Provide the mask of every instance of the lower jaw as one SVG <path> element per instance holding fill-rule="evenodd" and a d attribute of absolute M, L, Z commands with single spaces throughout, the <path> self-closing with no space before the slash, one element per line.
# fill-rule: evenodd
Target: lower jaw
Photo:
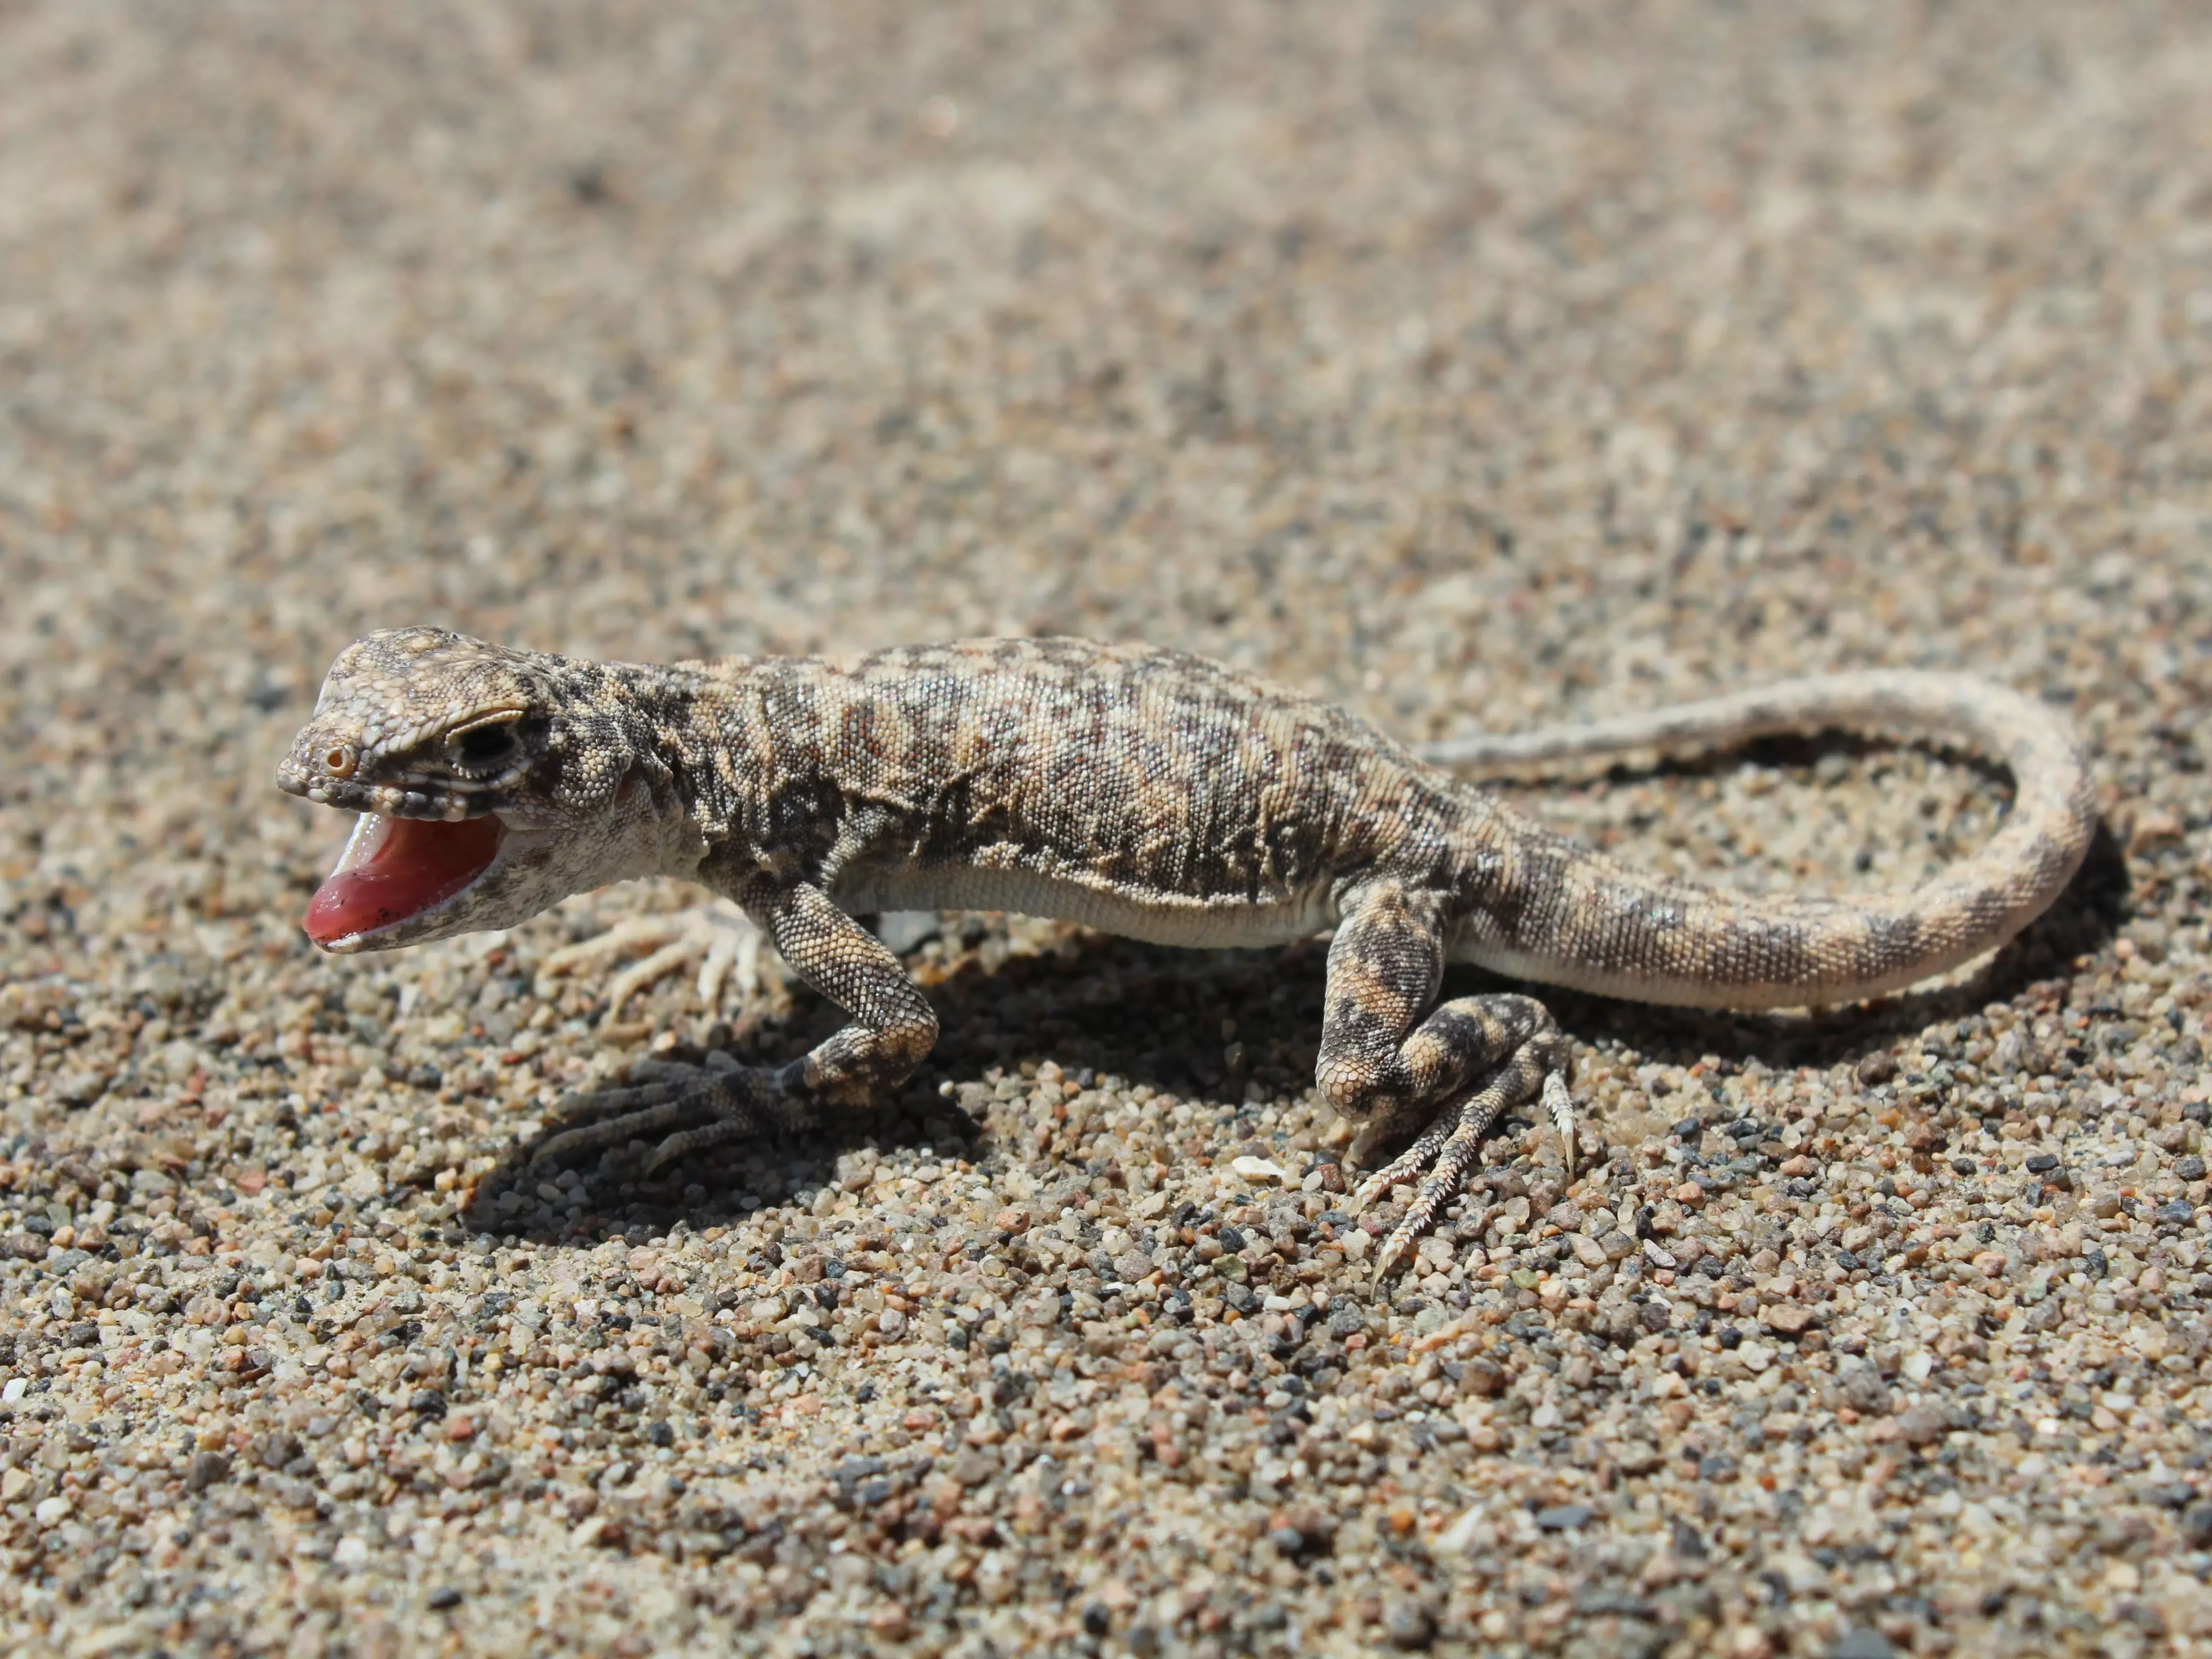
<path fill-rule="evenodd" d="M 326 940 L 313 939 L 316 949 L 327 955 L 365 954 L 395 950 L 445 937 L 450 933 L 469 931 L 465 927 L 441 927 L 440 921 L 459 908 L 470 890 L 466 889 L 413 914 Z"/>
<path fill-rule="evenodd" d="M 397 944 L 477 885 L 496 867 L 509 832 L 495 816 L 456 823 L 362 817 L 337 866 L 312 900 L 302 925 L 311 939 L 325 951 L 342 951 L 374 947 L 388 937 Z"/>

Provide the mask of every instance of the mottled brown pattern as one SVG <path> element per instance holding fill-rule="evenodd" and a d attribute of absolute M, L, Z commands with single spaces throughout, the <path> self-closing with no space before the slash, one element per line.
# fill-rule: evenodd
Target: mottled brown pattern
<path fill-rule="evenodd" d="M 1963 963 L 2009 938 L 2051 903 L 2085 856 L 2096 817 L 2087 771 L 2064 720 L 2051 709 L 1990 683 L 1950 674 L 1873 671 L 1808 678 L 1719 698 L 1552 732 L 1480 737 L 1431 747 L 1425 759 L 1495 768 L 1646 750 L 1723 747 L 1769 736 L 1845 729 L 1951 744 L 2007 765 L 2015 783 L 2014 808 L 1996 837 L 1976 857 L 1911 890 L 1850 899 L 1756 900 L 1631 871 L 1565 839 L 1509 819 L 1481 840 L 1505 860 L 1493 893 L 1471 896 L 1453 954 L 1548 982 L 1664 1004 L 1753 1008 L 1847 1002 L 1902 988 Z"/>
<path fill-rule="evenodd" d="M 1437 1164 L 1414 1208 L 1419 1225 L 1449 1196 L 1496 1113 L 1540 1094 L 1566 1132 L 1565 1046 L 1541 1006 L 1523 997 L 1474 997 L 1431 1008 L 1448 957 L 1541 981 L 1668 1004 L 1755 1007 L 1846 1001 L 1914 982 L 1998 945 L 2048 904 L 2080 863 L 2094 820 L 2086 771 L 2061 721 L 2011 691 L 1958 677 L 1885 672 L 1828 677 L 1566 732 L 1447 744 L 1436 759 L 1498 764 L 1850 725 L 1955 742 L 2006 763 L 2016 779 L 2014 811 L 1981 854 L 1917 889 L 1857 899 L 1755 899 L 1638 872 L 1531 823 L 1346 712 L 1203 659 L 1148 647 L 1061 639 L 975 641 L 890 650 L 853 660 L 738 658 L 664 666 L 573 662 L 418 628 L 371 635 L 343 653 L 279 775 L 283 787 L 329 805 L 425 819 L 499 815 L 507 833 L 494 866 L 456 896 L 337 948 L 374 949 L 516 921 L 572 891 L 655 871 L 702 880 L 744 907 L 806 981 L 853 1017 L 799 1067 L 768 1079 L 720 1069 L 689 1087 L 664 1081 L 624 1097 L 634 1114 L 549 1144 L 553 1156 L 705 1117 L 709 1124 L 662 1141 L 656 1163 L 726 1137 L 805 1121 L 811 1101 L 862 1101 L 908 1076 L 936 1036 L 929 1006 L 854 912 L 947 906 L 1037 910 L 1166 944 L 1264 945 L 1335 926 L 1317 1079 L 1331 1105 L 1364 1127 L 1358 1149 L 1423 1121 L 1431 1127 L 1386 1176 Z"/>

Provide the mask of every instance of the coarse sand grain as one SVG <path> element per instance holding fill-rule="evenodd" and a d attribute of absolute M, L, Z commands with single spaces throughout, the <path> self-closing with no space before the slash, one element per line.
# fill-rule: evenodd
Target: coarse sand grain
<path fill-rule="evenodd" d="M 1331 5 L 201 4 L 16 0 L 0 19 L 0 1645 L 44 1655 L 781 1654 L 2212 1654 L 2206 1150 L 2212 561 L 2212 11 L 2181 4 Z M 945 1038 L 901 1097 L 805 1142 L 727 1148 L 656 1186 L 523 1164 L 562 1100 L 653 1051 L 794 1054 L 833 1016 L 755 951 L 708 1005 L 690 970 L 611 994 L 619 969 L 556 955 L 611 930 L 633 958 L 702 895 L 647 884 L 581 897 L 509 933 L 340 961 L 314 952 L 299 920 L 346 826 L 271 786 L 326 662 L 360 631 L 418 622 L 595 657 L 837 649 L 995 630 L 1137 637 L 1211 653 L 1340 699 L 1411 739 L 1642 707 L 1820 667 L 1963 666 L 2051 699 L 2094 749 L 2106 836 L 2057 908 L 1990 963 L 1878 1007 L 1736 1020 L 1558 996 L 1590 1127 L 1577 1180 L 1546 1136 L 1512 1122 L 1419 1259 L 1370 1297 L 1366 1259 L 1395 1208 L 1348 1216 L 1312 1078 L 1321 951 L 1182 955 L 999 915 L 901 926 Z M 1534 811 L 1644 861 L 1764 890 L 1850 890 L 1915 878 L 1989 834 L 2005 789 L 1966 757 L 1832 740 L 1513 789 Z"/>

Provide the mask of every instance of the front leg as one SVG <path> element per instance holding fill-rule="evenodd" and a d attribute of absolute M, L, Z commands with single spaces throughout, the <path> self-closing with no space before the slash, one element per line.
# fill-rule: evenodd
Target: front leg
<path fill-rule="evenodd" d="M 801 882 L 745 892 L 740 899 L 749 916 L 769 935 L 798 976 L 852 1017 L 849 1023 L 798 1061 L 777 1069 L 741 1068 L 722 1060 L 702 1072 L 650 1063 L 653 1082 L 592 1096 L 592 1104 L 619 1115 L 553 1136 L 538 1149 L 532 1162 L 540 1164 L 688 1122 L 695 1125 L 664 1137 L 645 1160 L 647 1174 L 690 1153 L 729 1139 L 812 1127 L 823 1104 L 862 1105 L 908 1078 L 933 1046 L 939 1027 L 934 1012 L 886 945 L 839 909 L 817 885 Z"/>
<path fill-rule="evenodd" d="M 802 882 L 744 904 L 748 913 L 768 933 L 793 969 L 805 982 L 850 1014 L 852 1020 L 801 1060 L 805 1089 L 819 1099 L 840 1104 L 861 1105 L 908 1078 L 933 1048 L 939 1030 L 935 1012 L 887 945 L 835 905 L 819 888 Z"/>

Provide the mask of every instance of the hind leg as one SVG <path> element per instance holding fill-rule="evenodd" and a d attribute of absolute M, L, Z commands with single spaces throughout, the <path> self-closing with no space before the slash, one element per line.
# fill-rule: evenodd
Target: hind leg
<path fill-rule="evenodd" d="M 1368 890 L 1352 904 L 1330 948 L 1323 1037 L 1316 1075 L 1326 1099 L 1359 1128 L 1349 1157 L 1361 1162 L 1378 1145 L 1414 1128 L 1422 1130 L 1408 1151 L 1362 1185 L 1363 1204 L 1398 1182 L 1429 1170 L 1409 1213 L 1377 1255 L 1376 1275 L 1393 1263 L 1460 1190 L 1483 1136 L 1500 1113 L 1540 1095 L 1561 1135 L 1572 1166 L 1572 1107 L 1566 1088 L 1568 1048 L 1546 1008 L 1530 998 L 1504 994 L 1456 999 L 1426 1012 L 1443 976 L 1443 935 L 1437 900 L 1394 883 Z"/>
<path fill-rule="evenodd" d="M 1461 1192 L 1484 1138 L 1501 1113 L 1540 1097 L 1559 1134 L 1570 1171 L 1574 1154 L 1572 1102 L 1566 1088 L 1568 1048 L 1545 1007 L 1530 999 L 1510 994 L 1456 999 L 1438 1007 L 1411 1040 L 1418 1042 L 1442 1022 L 1456 1028 L 1453 1041 L 1466 1041 L 1474 1026 L 1480 1030 L 1466 1051 L 1488 1056 L 1474 1066 L 1483 1076 L 1480 1085 L 1462 1097 L 1446 1099 L 1414 1146 L 1363 1182 L 1354 1201 L 1361 1208 L 1398 1183 L 1420 1178 L 1415 1198 L 1404 1218 L 1377 1253 L 1375 1271 L 1377 1280 L 1430 1228 L 1438 1212 Z"/>

